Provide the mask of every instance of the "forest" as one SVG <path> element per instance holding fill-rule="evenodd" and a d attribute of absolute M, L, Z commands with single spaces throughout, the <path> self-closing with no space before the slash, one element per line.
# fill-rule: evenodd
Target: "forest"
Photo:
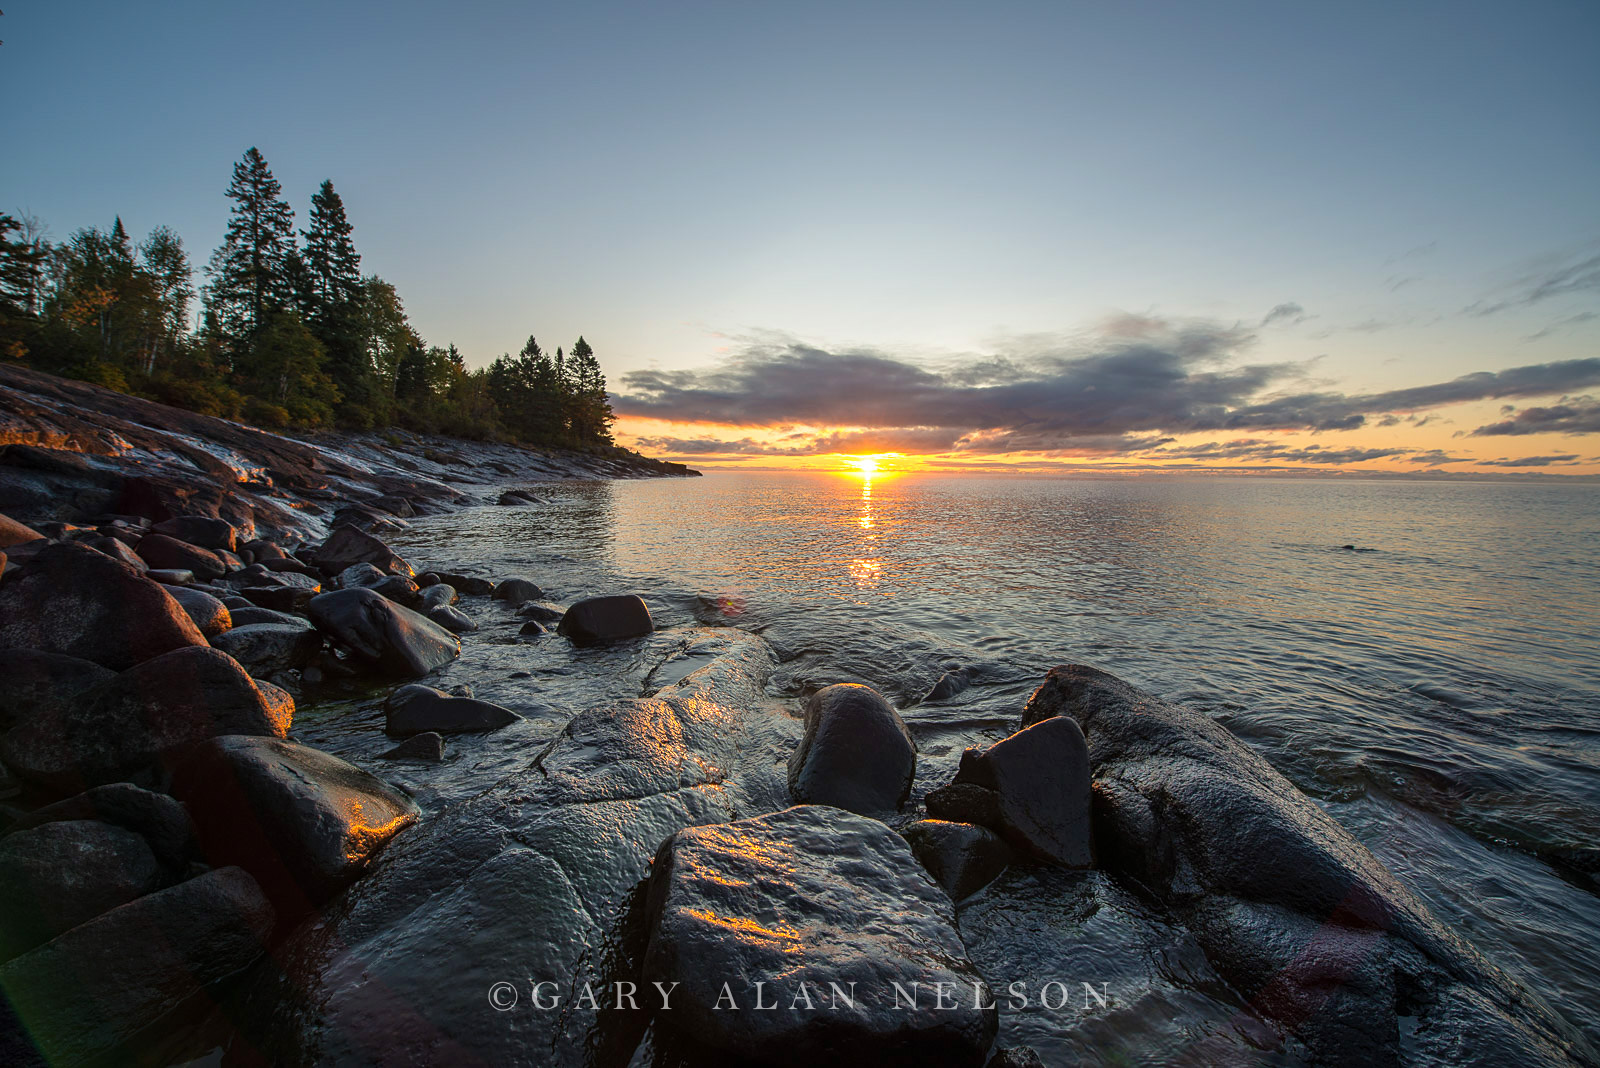
<path fill-rule="evenodd" d="M 90 226 L 54 243 L 38 218 L 0 214 L 0 358 L 185 408 L 272 429 L 294 427 L 360 430 L 396 427 L 451 436 L 570 448 L 610 445 L 613 417 L 597 357 L 584 337 L 550 355 L 530 336 L 517 355 L 504 354 L 484 368 L 469 369 L 454 345 L 430 345 L 412 328 L 396 288 L 375 274 L 363 275 L 344 203 L 329 179 L 312 196 L 305 229 L 296 229 L 294 212 L 260 151 L 251 147 L 235 166 L 225 194 L 232 206 L 223 243 L 212 253 L 198 290 L 190 257 L 179 234 L 161 225 L 136 244 L 118 216 L 108 231 Z"/>

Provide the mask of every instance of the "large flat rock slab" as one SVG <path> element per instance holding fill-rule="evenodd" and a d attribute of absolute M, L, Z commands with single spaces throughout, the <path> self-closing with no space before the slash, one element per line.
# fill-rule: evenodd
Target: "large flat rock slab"
<path fill-rule="evenodd" d="M 806 805 L 747 820 L 681 830 L 662 846 L 652 873 L 647 908 L 652 925 L 643 978 L 673 991 L 657 1017 L 657 1026 L 727 1056 L 792 1067 L 851 1062 L 890 1066 L 981 1065 L 996 1030 L 996 1009 L 956 930 L 952 903 L 899 837 L 883 823 L 829 806 Z"/>

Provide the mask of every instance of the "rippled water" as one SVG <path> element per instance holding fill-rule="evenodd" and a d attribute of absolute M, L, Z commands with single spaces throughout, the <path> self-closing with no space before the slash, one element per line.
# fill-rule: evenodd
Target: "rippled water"
<path fill-rule="evenodd" d="M 541 484 L 545 505 L 530 509 L 484 508 L 419 522 L 404 540 L 417 556 L 529 572 L 563 599 L 624 589 L 643 593 L 662 622 L 717 621 L 761 631 L 785 658 L 776 685 L 793 696 L 836 681 L 866 681 L 901 705 L 920 745 L 919 791 L 948 780 L 962 744 L 1007 734 L 1029 692 L 1053 663 L 1086 661 L 1216 717 L 1322 803 L 1469 939 L 1600 1041 L 1600 897 L 1600 486 L 1326 480 L 1088 480 L 906 475 L 872 479 L 830 474 L 735 472 L 695 480 Z M 971 667 L 974 686 L 946 702 L 918 703 L 945 669 Z"/>

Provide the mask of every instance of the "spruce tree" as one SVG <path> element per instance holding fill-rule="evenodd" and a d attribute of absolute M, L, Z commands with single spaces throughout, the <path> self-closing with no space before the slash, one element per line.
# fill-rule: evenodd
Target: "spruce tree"
<path fill-rule="evenodd" d="M 226 196 L 235 202 L 223 244 L 214 253 L 207 271 L 211 278 L 209 297 L 224 335 L 237 342 L 249 339 L 265 326 L 269 313 L 292 305 L 287 265 L 294 248 L 293 211 L 281 196 L 281 188 L 258 149 L 252 147 L 236 165 Z"/>
<path fill-rule="evenodd" d="M 359 301 L 362 293 L 360 258 L 350 238 L 354 228 L 348 221 L 342 200 L 330 180 L 325 180 L 312 200 L 308 229 L 303 232 L 305 239 L 304 259 L 309 274 L 315 306 L 314 320 L 326 319 L 338 314 L 341 308 Z"/>
<path fill-rule="evenodd" d="M 571 424 L 572 437 L 580 444 L 608 444 L 612 442 L 609 425 L 616 419 L 607 399 L 606 382 L 591 346 L 581 335 L 567 355 L 566 367 L 570 383 L 573 413 Z"/>

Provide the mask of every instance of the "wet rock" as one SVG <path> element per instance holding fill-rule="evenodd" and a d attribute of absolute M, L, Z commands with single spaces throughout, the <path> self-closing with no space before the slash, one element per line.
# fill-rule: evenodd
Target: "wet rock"
<path fill-rule="evenodd" d="M 1219 724 L 1197 712 L 1164 702 L 1106 673 L 1079 664 L 1054 668 L 1028 704 L 1023 721 L 1044 724 L 1053 716 L 1069 716 L 1083 728 L 1096 781 L 1093 820 L 1100 863 L 1141 886 L 1188 926 L 1221 975 L 1268 1018 L 1303 1041 L 1315 1061 L 1327 1063 L 1396 1063 L 1401 1057 L 1400 1016 L 1418 1063 L 1453 1063 L 1446 1051 L 1459 1035 L 1495 1036 L 1493 1063 L 1600 1063 L 1590 1044 L 1538 996 L 1507 977 L 1443 924 L 1337 822 Z"/>
<path fill-rule="evenodd" d="M 418 609 L 422 602 L 416 584 L 408 578 L 398 575 L 391 575 L 372 585 L 368 588 L 395 603 L 409 609 Z"/>
<path fill-rule="evenodd" d="M 0 961 L 11 959 L 100 914 L 159 888 L 164 872 L 141 835 L 93 819 L 50 823 L 12 833 L 0 841 Z"/>
<path fill-rule="evenodd" d="M 260 623 L 235 627 L 214 637 L 211 645 L 233 657 L 252 675 L 269 675 L 276 672 L 302 668 L 313 660 L 324 644 L 321 633 L 304 625 L 273 623 Z"/>
<path fill-rule="evenodd" d="M 600 644 L 647 635 L 655 629 L 646 603 L 636 595 L 627 594 L 588 598 L 575 603 L 561 617 L 557 632 L 580 646 Z"/>
<path fill-rule="evenodd" d="M 186 569 L 175 569 L 164 568 L 149 570 L 146 574 L 151 579 L 169 588 L 186 586 L 196 584 L 197 578 L 194 572 Z"/>
<path fill-rule="evenodd" d="M 1030 1046 L 1020 1046 L 997 1051 L 990 1059 L 984 1068 L 1046 1068 L 1037 1052 Z"/>
<path fill-rule="evenodd" d="M 1068 867 L 1089 867 L 1092 863 L 1090 820 L 1090 776 L 1087 743 L 1074 720 L 1054 716 L 1024 729 L 984 750 L 966 750 L 955 782 L 974 784 L 994 791 L 998 798 L 999 820 L 995 827 L 1012 846 L 1028 857 Z"/>
<path fill-rule="evenodd" d="M 258 624 L 275 624 L 297 626 L 308 629 L 311 625 L 306 618 L 286 612 L 277 611 L 252 605 L 247 600 L 244 607 L 232 608 L 230 612 L 235 626 L 246 626 Z"/>
<path fill-rule="evenodd" d="M 319 595 L 309 603 L 309 613 L 314 624 L 376 671 L 390 675 L 420 677 L 455 659 L 460 654 L 460 642 L 454 635 L 424 617 L 393 603 L 372 590 L 355 589 L 335 591 Z"/>
<path fill-rule="evenodd" d="M 382 510 L 396 517 L 409 518 L 417 514 L 411 501 L 401 496 L 393 494 L 388 494 L 377 498 L 371 502 L 372 506 Z"/>
<path fill-rule="evenodd" d="M 385 702 L 386 734 L 404 736 L 423 732 L 468 733 L 494 730 L 518 721 L 521 717 L 510 709 L 468 697 L 453 696 L 440 690 L 418 684 L 409 684 L 396 690 Z"/>
<path fill-rule="evenodd" d="M 355 564 L 368 563 L 387 573 L 409 576 L 413 574 L 411 566 L 379 539 L 352 526 L 346 525 L 338 528 L 315 551 L 315 560 L 325 573 L 336 574 Z"/>
<path fill-rule="evenodd" d="M 501 506 L 526 506 L 536 502 L 529 496 L 521 491 L 504 491 L 499 497 L 497 503 Z"/>
<path fill-rule="evenodd" d="M 155 524 L 152 531 L 202 548 L 235 552 L 238 547 L 237 531 L 232 524 L 220 518 L 195 515 L 183 515 Z"/>
<path fill-rule="evenodd" d="M 559 623 L 565 611 L 560 606 L 538 601 L 529 601 L 522 604 L 518 609 L 516 613 L 518 617 L 528 619 L 547 624 L 552 623 Z"/>
<path fill-rule="evenodd" d="M 38 540 L 44 537 L 40 532 L 3 514 L 0 514 L 0 549 L 10 548 L 12 546 Z"/>
<path fill-rule="evenodd" d="M 916 754 L 909 732 L 897 712 L 874 689 L 858 684 L 837 684 L 818 691 L 807 702 L 804 713 L 804 736 L 788 762 L 788 784 L 796 802 L 832 805 L 865 815 L 898 810 L 908 796 L 915 768 Z"/>
<path fill-rule="evenodd" d="M 960 901 L 981 889 L 1000 875 L 1013 861 L 1012 851 L 999 836 L 987 828 L 965 823 L 955 823 L 938 820 L 924 820 L 909 824 L 901 831 L 918 859 L 954 901 Z"/>
<path fill-rule="evenodd" d="M 924 799 L 929 815 L 938 820 L 975 824 L 992 829 L 1000 825 L 999 798 L 995 791 L 972 783 L 954 783 L 929 791 Z"/>
<path fill-rule="evenodd" d="M 213 871 L 122 905 L 1 966 L 0 984 L 9 996 L 15 1016 L 50 1064 L 92 1064 L 125 1059 L 127 1046 L 154 1021 L 179 1017 L 186 1009 L 204 1004 L 209 987 L 245 969 L 261 955 L 273 925 L 273 911 L 254 881 L 237 867 Z"/>
<path fill-rule="evenodd" d="M 383 781 L 338 758 L 309 747 L 274 738 L 227 736 L 209 740 L 190 754 L 174 773 L 172 791 L 192 812 L 203 854 L 212 865 L 236 864 L 250 872 L 280 909 L 292 915 L 323 901 L 359 876 L 368 861 L 396 835 L 417 820 L 417 806 Z"/>
<path fill-rule="evenodd" d="M 380 754 L 380 759 L 435 762 L 443 761 L 444 741 L 442 735 L 432 730 L 412 736 L 386 752 Z"/>
<path fill-rule="evenodd" d="M 492 599 L 507 601 L 515 606 L 529 600 L 543 599 L 543 590 L 531 580 L 518 577 L 503 580 L 494 586 L 492 593 Z"/>
<path fill-rule="evenodd" d="M 233 619 L 229 610 L 220 599 L 202 591 L 173 585 L 166 590 L 189 616 L 201 633 L 209 640 L 233 627 Z"/>
<path fill-rule="evenodd" d="M 339 572 L 336 578 L 336 585 L 340 588 L 368 588 L 383 580 L 388 574 L 371 564 L 363 562 L 352 565 Z"/>
<path fill-rule="evenodd" d="M 439 580 L 452 586 L 461 594 L 471 596 L 486 596 L 492 594 L 494 587 L 493 583 L 480 577 L 446 572 L 436 572 Z"/>
<path fill-rule="evenodd" d="M 215 552 L 189 544 L 166 535 L 151 533 L 140 541 L 139 555 L 153 569 L 186 570 L 193 572 L 198 579 L 207 581 L 220 578 L 228 573 L 228 566 Z"/>
<path fill-rule="evenodd" d="M 29 812 L 12 827 L 16 831 L 60 821 L 96 820 L 139 834 L 170 878 L 176 881 L 194 855 L 194 829 L 186 809 L 172 797 L 120 782 L 95 787 L 83 793 Z"/>
<path fill-rule="evenodd" d="M 418 587 L 423 589 L 440 583 L 440 577 L 436 572 L 428 571 L 415 576 Z"/>
<path fill-rule="evenodd" d="M 283 548 L 269 541 L 258 539 L 244 543 L 239 550 L 251 553 L 255 562 L 264 562 L 279 559 L 285 559 L 288 555 Z"/>
<path fill-rule="evenodd" d="M 681 830 L 663 845 L 653 866 L 646 909 L 652 926 L 642 974 L 649 983 L 680 984 L 656 1023 L 717 1052 L 766 1064 L 804 1066 L 848 1060 L 889 1065 L 981 1065 L 997 1026 L 996 1013 L 955 929 L 951 902 L 922 869 L 903 840 L 880 822 L 826 806 L 806 805 L 751 819 Z M 838 1008 L 831 983 L 849 992 L 852 982 L 861 997 L 855 1009 Z M 892 1006 L 894 982 L 916 997 Z M 776 1009 L 756 1011 L 758 992 Z M 738 1009 L 732 1012 L 723 996 L 725 983 Z M 987 1009 L 975 1008 L 974 988 L 983 996 Z M 945 983 L 942 1005 L 934 992 Z M 757 992 L 756 982 L 776 988 Z"/>
<path fill-rule="evenodd" d="M 973 670 L 969 667 L 963 667 L 944 673 L 923 698 L 923 703 L 945 700 L 964 691 L 972 684 Z"/>
<path fill-rule="evenodd" d="M 265 577 L 265 585 L 276 585 L 306 590 L 314 594 L 322 591 L 322 584 L 318 579 L 299 570 L 280 569 L 276 570 L 269 569 Z M 249 585 L 258 585 L 253 582 Z"/>
<path fill-rule="evenodd" d="M 148 660 L 87 691 L 51 714 L 32 717 L 0 738 L 0 756 L 20 778 L 60 793 L 78 792 L 86 787 L 119 780 L 146 769 L 161 757 L 201 740 L 223 734 L 285 735 L 292 721 L 293 702 L 281 691 L 256 682 L 230 657 L 214 648 L 184 648 Z"/>
<path fill-rule="evenodd" d="M 447 583 L 436 583 L 421 590 L 420 597 L 421 610 L 425 612 L 430 611 L 436 607 L 449 606 L 455 604 L 458 598 L 456 590 Z"/>
<path fill-rule="evenodd" d="M 159 584 L 83 545 L 63 544 L 42 548 L 23 574 L 8 578 L 0 588 L 0 646 L 21 646 L 80 657 L 119 670 L 180 647 L 206 645 L 205 639 L 181 606 Z"/>
<path fill-rule="evenodd" d="M 478 630 L 478 625 L 464 613 L 452 606 L 437 606 L 427 611 L 426 617 L 434 623 L 455 634 L 472 632 Z"/>
<path fill-rule="evenodd" d="M 0 551 L 0 579 L 3 579 L 8 563 L 8 558 L 6 553 Z"/>
<path fill-rule="evenodd" d="M 243 598 L 252 605 L 282 613 L 304 615 L 308 613 L 310 604 L 319 594 L 313 590 L 299 587 L 280 585 L 281 586 L 247 587 L 239 591 Z"/>
<path fill-rule="evenodd" d="M 579 714 L 532 763 L 476 797 L 450 807 L 394 841 L 368 875 L 341 897 L 323 923 L 299 929 L 277 955 L 282 972 L 257 984 L 242 1017 L 264 1056 L 276 1063 L 362 1065 L 436 1062 L 532 1065 L 566 1068 L 626 1062 L 643 1029 L 565 996 L 559 1013 L 531 1010 L 526 976 L 557 977 L 564 994 L 581 993 L 585 981 L 601 992 L 616 976 L 616 929 L 660 844 L 681 826 L 727 821 L 737 809 L 762 812 L 782 803 L 784 784 L 773 768 L 795 730 L 793 720 L 765 709 L 761 694 L 773 660 L 763 641 L 744 632 L 720 629 L 692 632 L 692 649 L 707 658 L 707 666 L 655 697 L 614 702 Z M 520 1006 L 485 1025 L 486 992 L 507 975 L 518 976 Z"/>
<path fill-rule="evenodd" d="M 536 637 L 545 635 L 549 633 L 548 628 L 542 623 L 537 620 L 529 620 L 524 622 L 519 629 L 519 636 L 530 637 Z"/>
<path fill-rule="evenodd" d="M 80 542 L 128 566 L 141 573 L 145 573 L 150 570 L 149 566 L 137 553 L 121 540 L 110 537 L 91 537 Z"/>
<path fill-rule="evenodd" d="M 54 717 L 88 688 L 116 677 L 115 672 L 92 662 L 67 655 L 13 647 L 0 649 L 0 733 L 35 716 Z"/>

